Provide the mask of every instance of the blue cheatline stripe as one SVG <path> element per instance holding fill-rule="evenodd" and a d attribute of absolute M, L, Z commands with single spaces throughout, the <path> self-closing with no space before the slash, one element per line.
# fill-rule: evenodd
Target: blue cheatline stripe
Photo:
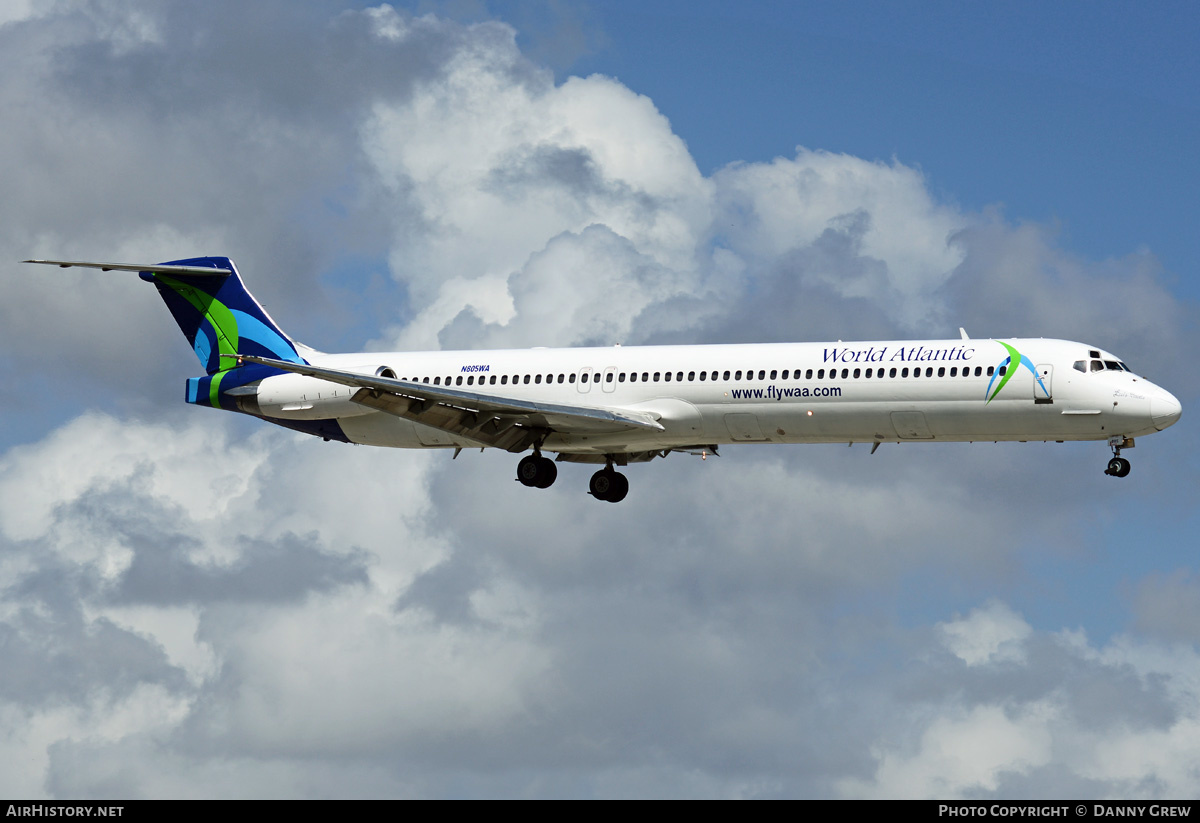
<path fill-rule="evenodd" d="M 1012 357 L 1008 357 L 995 369 L 985 392 L 985 398 L 987 398 L 988 402 L 995 397 L 991 393 L 992 386 L 1000 376 L 1001 369 L 1003 369 L 1012 364 Z"/>
<path fill-rule="evenodd" d="M 1021 355 L 1021 363 L 1028 368 L 1034 376 L 1036 381 L 1041 387 L 1044 394 L 1049 397 L 1050 393 L 1037 370 L 1027 356 Z"/>
<path fill-rule="evenodd" d="M 303 362 L 296 352 L 295 348 L 285 338 L 253 316 L 237 309 L 230 309 L 237 323 L 239 336 L 243 340 L 248 339 L 274 354 L 280 360 L 299 363 Z"/>

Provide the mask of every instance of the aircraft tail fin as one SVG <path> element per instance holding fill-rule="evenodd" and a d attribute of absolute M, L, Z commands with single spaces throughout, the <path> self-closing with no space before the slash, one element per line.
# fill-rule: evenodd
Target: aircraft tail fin
<path fill-rule="evenodd" d="M 231 355 L 246 354 L 299 363 L 305 362 L 294 345 L 246 288 L 232 261 L 225 257 L 202 257 L 170 262 L 141 272 L 141 278 L 153 283 L 209 375 L 235 366 Z M 175 266 L 229 271 L 217 276 L 191 273 L 176 274 L 168 268 Z"/>

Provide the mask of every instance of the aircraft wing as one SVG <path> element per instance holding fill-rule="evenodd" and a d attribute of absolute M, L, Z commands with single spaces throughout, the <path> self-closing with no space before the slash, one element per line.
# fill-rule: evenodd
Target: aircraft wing
<path fill-rule="evenodd" d="M 353 402 L 484 444 L 517 452 L 525 450 L 551 432 L 588 433 L 608 433 L 633 430 L 663 431 L 664 427 L 652 414 L 624 410 L 531 401 L 343 370 L 240 354 L 237 361 L 255 363 L 359 389 L 351 398 Z"/>

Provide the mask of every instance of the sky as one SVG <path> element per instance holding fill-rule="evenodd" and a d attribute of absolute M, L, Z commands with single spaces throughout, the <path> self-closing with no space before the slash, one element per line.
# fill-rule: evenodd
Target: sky
<path fill-rule="evenodd" d="M 1200 13 L 1188 3 L 633 3 L 621 2 L 209 3 L 0 1 L 0 351 L 0 788 L 0 795 L 55 798 L 496 797 L 1148 798 L 1194 796 L 1200 781 L 1200 575 L 1195 558 L 1197 277 L 1196 191 L 1200 190 Z M 197 362 L 155 293 L 133 275 L 21 266 L 26 257 L 146 262 L 226 254 L 285 331 L 322 351 L 958 337 L 1064 337 L 1105 348 L 1182 400 L 1183 420 L 1127 452 L 1134 470 L 1124 481 L 1104 476 L 1105 444 L 936 444 L 727 448 L 717 460 L 679 456 L 629 468 L 630 497 L 613 507 L 586 496 L 587 467 L 566 467 L 545 492 L 518 485 L 512 454 L 392 451 L 332 443 L 182 402 Z"/>

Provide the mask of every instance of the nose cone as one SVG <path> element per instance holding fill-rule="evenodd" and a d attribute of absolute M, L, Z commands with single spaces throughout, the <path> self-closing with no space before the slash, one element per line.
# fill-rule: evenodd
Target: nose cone
<path fill-rule="evenodd" d="M 1150 406 L 1152 422 L 1156 429 L 1163 430 L 1178 421 L 1181 415 L 1181 404 L 1173 395 L 1165 391 L 1161 390 L 1152 396 Z"/>

